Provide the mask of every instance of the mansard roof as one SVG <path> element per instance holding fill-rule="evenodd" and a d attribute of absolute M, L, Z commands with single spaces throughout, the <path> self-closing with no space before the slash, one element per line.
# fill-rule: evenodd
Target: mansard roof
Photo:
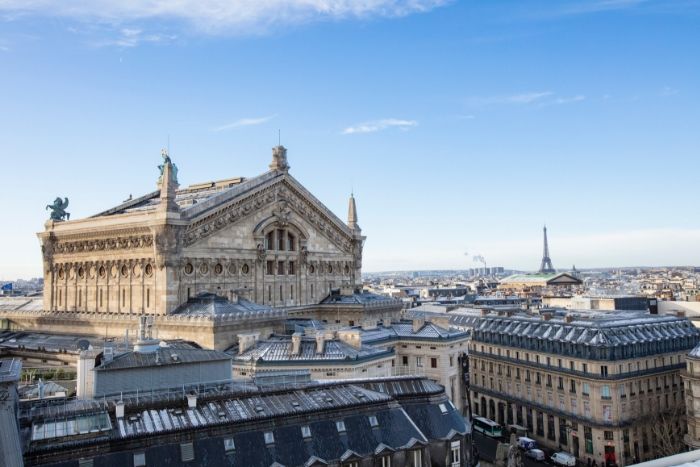
<path fill-rule="evenodd" d="M 168 465 L 179 463 L 181 443 L 190 440 L 197 465 L 221 465 L 226 462 L 242 465 L 314 465 L 338 462 L 343 459 L 374 457 L 375 453 L 396 451 L 439 441 L 457 433 L 466 433 L 467 428 L 463 418 L 445 396 L 444 388 L 424 378 L 405 377 L 319 384 L 282 390 L 244 392 L 218 395 L 198 400 L 196 407 L 187 408 L 183 394 L 162 399 L 127 401 L 124 418 L 116 418 L 112 409 L 116 401 L 70 401 L 49 411 L 44 408 L 23 411 L 23 430 L 26 458 L 37 460 L 51 457 L 54 461 L 73 458 L 79 450 L 90 449 L 96 465 L 114 466 L 127 464 L 134 452 L 144 452 L 148 465 Z M 98 429 L 86 435 L 69 428 L 86 419 Z M 120 443 L 118 451 L 109 446 L 116 441 Z M 371 424 L 370 417 L 376 418 L 376 425 Z"/>
<path fill-rule="evenodd" d="M 318 352 L 316 338 L 305 336 L 301 337 L 299 353 L 292 353 L 292 340 L 290 336 L 274 336 L 268 339 L 259 341 L 254 347 L 234 357 L 234 362 L 249 361 L 259 363 L 270 363 L 281 364 L 288 363 L 322 361 L 326 363 L 334 362 L 338 364 L 349 363 L 354 363 L 360 360 L 379 358 L 391 356 L 393 352 L 364 345 L 360 348 L 356 348 L 338 339 L 325 340 L 322 352 Z"/>
<path fill-rule="evenodd" d="M 432 340 L 436 341 L 445 340 L 464 339 L 469 337 L 469 333 L 455 329 L 446 329 L 428 321 L 417 330 L 413 330 L 413 323 L 410 321 L 403 321 L 398 323 L 393 323 L 389 326 L 383 326 L 372 329 L 361 329 L 362 341 L 375 344 L 379 342 L 405 339 Z"/>
<path fill-rule="evenodd" d="M 692 348 L 700 339 L 700 331 L 687 318 L 665 315 L 653 315 L 645 312 L 631 311 L 613 311 L 609 312 L 589 311 L 576 311 L 547 319 L 550 315 L 541 317 L 522 314 L 507 316 L 488 315 L 480 319 L 474 330 L 473 340 L 478 341 L 555 352 L 573 352 L 578 345 L 590 348 L 601 348 L 600 352 L 592 352 L 589 358 L 631 358 L 635 354 L 639 356 Z"/>
<path fill-rule="evenodd" d="M 229 355 L 219 351 L 207 349 L 183 348 L 172 348 L 167 347 L 160 347 L 152 352 L 146 352 L 130 351 L 117 355 L 111 361 L 102 360 L 101 364 L 94 369 L 98 371 L 115 370 L 148 367 L 158 367 L 172 365 L 218 361 L 230 361 L 231 357 Z"/>

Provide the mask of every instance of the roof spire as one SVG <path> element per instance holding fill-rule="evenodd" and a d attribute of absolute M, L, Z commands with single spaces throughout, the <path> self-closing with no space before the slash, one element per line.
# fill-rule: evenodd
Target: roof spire
<path fill-rule="evenodd" d="M 357 211 L 354 195 L 352 192 L 349 200 L 348 213 L 348 220 L 347 222 L 349 227 L 354 230 L 359 230 Z"/>

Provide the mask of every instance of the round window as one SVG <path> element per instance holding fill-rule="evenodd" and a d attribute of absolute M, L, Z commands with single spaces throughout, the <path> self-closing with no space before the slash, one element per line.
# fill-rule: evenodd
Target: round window
<path fill-rule="evenodd" d="M 200 265 L 200 273 L 203 274 L 207 274 L 208 272 L 208 264 L 206 263 L 204 263 Z"/>
<path fill-rule="evenodd" d="M 330 265 L 328 265 L 327 270 L 328 273 L 331 274 L 333 273 L 333 267 Z"/>
<path fill-rule="evenodd" d="M 222 274 L 223 270 L 223 266 L 219 263 L 218 262 L 215 266 L 214 270 L 217 275 L 218 275 Z"/>
<path fill-rule="evenodd" d="M 79 267 L 78 271 L 78 275 L 80 278 L 84 278 L 85 276 L 85 271 L 83 267 Z"/>
<path fill-rule="evenodd" d="M 58 272 L 58 275 L 59 279 L 64 279 L 65 277 L 65 272 L 63 268 L 60 268 Z"/>
<path fill-rule="evenodd" d="M 315 267 L 314 265 L 310 265 L 309 268 L 309 273 L 312 274 L 315 272 Z"/>
<path fill-rule="evenodd" d="M 124 277 L 128 276 L 128 267 L 125 265 L 124 264 L 121 268 L 121 275 Z"/>
<path fill-rule="evenodd" d="M 249 273 L 250 269 L 248 264 L 243 264 L 241 271 L 242 273 L 247 275 Z"/>
<path fill-rule="evenodd" d="M 147 264 L 145 267 L 145 273 L 147 276 L 151 276 L 153 272 L 153 268 L 151 264 Z"/>
<path fill-rule="evenodd" d="M 98 271 L 99 277 L 104 278 L 106 275 L 106 270 L 104 266 L 101 266 Z"/>
<path fill-rule="evenodd" d="M 193 273 L 194 268 L 192 264 L 191 263 L 187 263 L 185 266 L 184 271 L 188 275 Z"/>

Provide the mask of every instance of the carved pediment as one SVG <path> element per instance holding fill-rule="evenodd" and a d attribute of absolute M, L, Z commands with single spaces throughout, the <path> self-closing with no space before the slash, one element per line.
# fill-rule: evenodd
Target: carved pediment
<path fill-rule="evenodd" d="M 280 224 L 288 223 L 294 215 L 300 217 L 341 250 L 350 253 L 354 251 L 353 237 L 341 222 L 331 218 L 324 207 L 316 205 L 317 201 L 310 198 L 286 179 L 282 179 L 255 192 L 239 198 L 225 204 L 206 216 L 196 220 L 187 227 L 184 237 L 184 245 L 189 246 L 237 222 L 262 210 L 272 208 L 272 214 Z"/>

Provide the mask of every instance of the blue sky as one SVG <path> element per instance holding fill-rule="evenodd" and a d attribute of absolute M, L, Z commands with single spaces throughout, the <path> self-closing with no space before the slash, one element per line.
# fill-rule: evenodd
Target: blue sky
<path fill-rule="evenodd" d="M 37 233 L 48 216 L 43 207 L 59 195 L 69 197 L 72 217 L 84 217 L 154 189 L 161 149 L 170 138 L 171 155 L 180 168 L 181 184 L 238 176 L 253 176 L 266 170 L 279 128 L 295 176 L 343 219 L 351 189 L 357 197 L 360 223 L 366 235 L 365 270 L 473 267 L 472 255 L 483 254 L 488 264 L 533 270 L 540 264 L 542 223 L 548 223 L 553 264 L 559 268 L 637 265 L 700 264 L 700 222 L 697 183 L 700 163 L 700 2 L 689 0 L 490 1 L 394 0 L 223 0 L 60 2 L 44 0 L 0 0 L 0 196 L 4 203 L 0 252 L 0 279 L 40 275 L 41 267 Z"/>

